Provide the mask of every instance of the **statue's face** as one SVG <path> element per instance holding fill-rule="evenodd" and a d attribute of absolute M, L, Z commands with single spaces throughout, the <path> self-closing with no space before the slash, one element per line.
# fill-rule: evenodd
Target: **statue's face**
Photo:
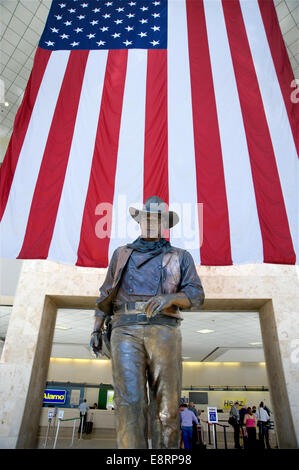
<path fill-rule="evenodd" d="M 140 222 L 141 232 L 141 236 L 145 238 L 151 238 L 155 239 L 160 238 L 162 237 L 162 233 L 165 227 L 164 226 L 161 214 L 149 213 L 145 214 L 142 214 L 141 217 Z"/>

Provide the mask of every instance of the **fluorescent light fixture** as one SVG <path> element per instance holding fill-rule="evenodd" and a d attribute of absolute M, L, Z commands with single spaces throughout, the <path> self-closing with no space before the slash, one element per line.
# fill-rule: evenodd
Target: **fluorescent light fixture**
<path fill-rule="evenodd" d="M 69 330 L 70 328 L 69 327 L 61 326 L 57 325 L 56 327 L 55 325 L 55 329 L 65 330 Z"/>
<path fill-rule="evenodd" d="M 183 359 L 191 359 L 191 357 L 183 357 Z"/>
<path fill-rule="evenodd" d="M 251 342 L 247 344 L 254 345 L 260 345 L 263 343 L 261 342 Z"/>
<path fill-rule="evenodd" d="M 199 333 L 206 334 L 214 332 L 216 330 L 205 329 L 200 330 L 196 331 Z"/>

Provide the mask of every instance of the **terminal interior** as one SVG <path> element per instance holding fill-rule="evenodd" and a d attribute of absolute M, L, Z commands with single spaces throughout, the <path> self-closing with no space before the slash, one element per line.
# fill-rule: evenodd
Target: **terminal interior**
<path fill-rule="evenodd" d="M 207 426 L 207 407 L 217 407 L 218 413 L 217 448 L 224 447 L 223 426 L 226 426 L 228 448 L 233 447 L 233 428 L 228 425 L 230 406 L 237 400 L 245 407 L 259 406 L 261 400 L 270 408 L 272 425 L 270 432 L 270 440 L 274 449 L 277 445 L 275 422 L 268 381 L 258 312 L 248 311 L 203 311 L 201 312 L 184 312 L 181 327 L 182 337 L 183 385 L 181 399 L 186 402 L 193 401 L 200 412 L 201 427 L 204 440 L 208 441 Z M 38 448 L 53 447 L 57 430 L 57 419 L 49 419 L 49 413 L 64 410 L 63 419 L 79 418 L 78 406 L 85 398 L 90 408 L 87 419 L 93 421 L 93 429 L 91 434 L 77 434 L 79 421 L 61 421 L 55 448 L 70 447 L 73 429 L 76 429 L 73 446 L 88 448 L 116 448 L 114 407 L 113 403 L 113 385 L 110 359 L 104 357 L 96 358 L 89 348 L 90 333 L 93 329 L 94 317 L 94 310 L 78 308 L 58 308 L 45 390 L 66 391 L 65 403 L 43 403 L 40 416 L 39 430 L 36 444 Z M 12 306 L 1 305 L 0 310 L 0 349 L 3 347 L 12 309 Z"/>

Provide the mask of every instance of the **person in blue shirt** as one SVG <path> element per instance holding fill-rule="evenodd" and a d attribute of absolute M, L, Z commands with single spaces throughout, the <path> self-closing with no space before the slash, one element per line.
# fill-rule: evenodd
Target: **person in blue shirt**
<path fill-rule="evenodd" d="M 192 447 L 193 422 L 195 422 L 198 426 L 198 420 L 194 413 L 189 409 L 188 408 L 187 404 L 182 404 L 180 407 L 180 421 L 184 446 L 185 449 L 191 449 Z"/>

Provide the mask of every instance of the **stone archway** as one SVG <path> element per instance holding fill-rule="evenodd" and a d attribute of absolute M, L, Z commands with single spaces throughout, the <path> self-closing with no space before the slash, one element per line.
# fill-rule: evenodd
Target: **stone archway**
<path fill-rule="evenodd" d="M 94 308 L 95 301 L 98 296 L 98 290 L 105 277 L 106 269 L 76 267 L 42 260 L 24 261 L 19 281 L 5 343 L 0 363 L 0 399 L 2 404 L 0 412 L 0 448 L 34 448 L 38 429 L 42 402 L 42 394 L 46 381 L 57 311 L 58 307 Z M 211 267 L 201 266 L 197 267 L 206 295 L 203 310 L 259 311 L 269 384 L 276 422 L 279 448 L 297 448 L 299 441 L 299 406 L 297 398 L 299 379 L 299 363 L 292 359 L 292 346 L 299 337 L 299 290 L 295 267 L 279 265 L 244 265 L 240 266 Z M 0 299 L 1 304 L 6 299 Z"/>

